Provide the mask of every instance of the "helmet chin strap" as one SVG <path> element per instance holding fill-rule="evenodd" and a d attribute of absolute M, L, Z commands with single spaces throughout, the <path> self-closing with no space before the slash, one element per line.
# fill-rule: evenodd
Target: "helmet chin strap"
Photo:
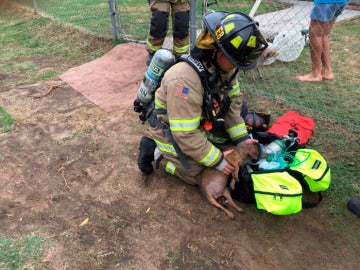
<path fill-rule="evenodd" d="M 220 66 L 217 64 L 216 57 L 218 49 L 214 49 L 213 53 L 210 60 L 209 61 L 206 65 L 206 66 L 208 69 L 212 66 L 215 67 L 215 73 L 211 73 L 211 74 L 208 78 L 209 87 L 214 88 L 218 80 L 222 81 L 221 80 L 220 72 L 221 70 Z"/>
<path fill-rule="evenodd" d="M 218 47 L 214 52 L 212 60 L 213 61 L 213 65 L 214 65 L 216 69 L 216 72 L 219 76 L 221 72 L 226 73 L 226 71 L 222 70 L 217 61 L 218 53 L 220 50 Z"/>
<path fill-rule="evenodd" d="M 214 52 L 211 60 L 211 64 L 214 65 L 215 69 L 215 73 L 210 77 L 210 84 L 213 85 L 219 80 L 221 84 L 220 88 L 223 86 L 229 87 L 230 83 L 235 77 L 238 72 L 239 69 L 237 67 L 233 74 L 228 80 L 224 81 L 222 79 L 221 73 L 229 73 L 226 71 L 222 70 L 218 63 L 217 62 L 217 55 L 220 49 L 218 47 Z"/>

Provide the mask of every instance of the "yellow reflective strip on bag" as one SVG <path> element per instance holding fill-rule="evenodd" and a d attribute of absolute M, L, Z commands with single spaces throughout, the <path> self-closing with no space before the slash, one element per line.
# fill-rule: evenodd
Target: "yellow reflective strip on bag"
<path fill-rule="evenodd" d="M 315 150 L 311 149 L 300 149 L 295 152 L 294 160 L 290 166 L 290 170 L 296 171 L 302 174 L 304 179 L 307 183 L 309 187 L 310 191 L 315 192 L 324 191 L 328 189 L 330 185 L 331 181 L 331 171 L 324 157 L 320 153 Z"/>
<path fill-rule="evenodd" d="M 288 172 L 284 171 L 275 172 L 259 173 L 250 174 L 253 181 L 254 192 L 257 208 L 264 210 L 275 215 L 286 215 L 298 213 L 302 210 L 302 187 L 298 180 L 291 176 Z"/>

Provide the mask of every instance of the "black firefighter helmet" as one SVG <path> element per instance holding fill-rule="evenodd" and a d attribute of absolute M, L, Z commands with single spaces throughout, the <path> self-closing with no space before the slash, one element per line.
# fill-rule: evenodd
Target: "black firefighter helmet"
<path fill-rule="evenodd" d="M 230 61 L 237 67 L 244 70 L 249 70 L 256 67 L 259 58 L 268 45 L 265 39 L 260 32 L 258 28 L 258 23 L 244 13 L 238 12 L 231 13 L 222 11 L 216 11 L 214 12 L 210 12 L 204 15 L 203 20 L 205 26 L 208 30 L 218 46 Z"/>

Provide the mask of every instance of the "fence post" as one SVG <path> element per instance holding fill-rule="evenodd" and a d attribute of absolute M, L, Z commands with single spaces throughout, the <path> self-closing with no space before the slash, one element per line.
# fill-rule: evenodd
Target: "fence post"
<path fill-rule="evenodd" d="M 250 17 L 254 17 L 255 14 L 258 8 L 262 1 L 263 0 L 256 0 L 256 1 L 251 10 L 249 14 Z"/>
<path fill-rule="evenodd" d="M 34 5 L 34 9 L 36 14 L 38 13 L 38 8 L 37 1 L 35 0 L 33 1 Z"/>
<path fill-rule="evenodd" d="M 190 3 L 190 47 L 191 49 L 195 46 L 197 34 L 197 0 L 191 0 Z"/>
<path fill-rule="evenodd" d="M 115 20 L 117 27 L 117 31 L 119 35 L 119 37 L 122 37 L 123 35 L 122 28 L 121 30 L 120 18 L 120 14 L 117 2 L 117 0 L 114 0 L 114 4 L 115 16 L 116 20 Z"/>
<path fill-rule="evenodd" d="M 108 0 L 109 5 L 109 9 L 111 25 L 113 40 L 115 43 L 117 36 L 117 30 L 116 17 L 116 13 L 115 9 L 114 0 Z"/>

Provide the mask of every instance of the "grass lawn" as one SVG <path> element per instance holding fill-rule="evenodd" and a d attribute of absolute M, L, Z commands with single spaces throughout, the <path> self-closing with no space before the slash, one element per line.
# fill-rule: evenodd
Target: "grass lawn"
<path fill-rule="evenodd" d="M 109 5 L 108 1 L 90 0 L 77 0 L 67 1 L 45 0 L 36 0 L 39 13 L 54 20 L 77 28 L 83 31 L 95 34 L 99 36 L 110 38 L 112 37 L 110 18 Z M 120 29 L 122 36 L 128 39 L 143 41 L 147 38 L 151 13 L 145 0 L 137 0 L 117 1 L 113 2 L 117 4 L 119 12 Z M 213 10 L 238 11 L 249 13 L 254 4 L 252 0 L 237 1 L 222 0 L 208 1 L 213 4 L 208 8 Z M 270 1 L 263 1 L 256 13 L 260 14 L 284 8 L 284 4 Z M 11 2 L 18 3 L 34 11 L 34 0 L 15 0 Z M 201 27 L 202 7 L 202 1 L 197 1 L 197 26 Z"/>

